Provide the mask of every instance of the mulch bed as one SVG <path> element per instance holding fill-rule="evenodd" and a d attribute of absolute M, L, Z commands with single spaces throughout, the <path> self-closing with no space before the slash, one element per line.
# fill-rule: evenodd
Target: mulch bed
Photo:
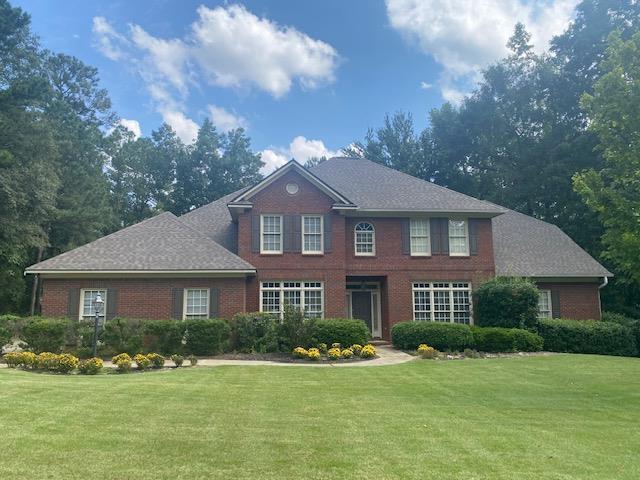
<path fill-rule="evenodd" d="M 349 359 L 330 360 L 322 356 L 320 360 L 314 361 L 303 359 L 295 358 L 290 355 L 282 353 L 226 353 L 212 357 L 208 357 L 209 359 L 216 360 L 249 360 L 270 361 L 284 363 L 302 363 L 306 364 L 321 363 L 351 363 L 372 360 L 369 358 L 353 357 Z"/>

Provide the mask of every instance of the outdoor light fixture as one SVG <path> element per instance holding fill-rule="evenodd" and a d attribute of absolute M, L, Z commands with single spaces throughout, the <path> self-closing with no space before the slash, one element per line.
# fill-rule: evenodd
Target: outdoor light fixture
<path fill-rule="evenodd" d="M 93 302 L 94 312 L 95 316 L 94 321 L 94 327 L 93 350 L 93 357 L 97 357 L 97 343 L 99 324 L 99 318 L 100 314 L 103 310 L 104 305 L 104 301 L 99 291 Z"/>

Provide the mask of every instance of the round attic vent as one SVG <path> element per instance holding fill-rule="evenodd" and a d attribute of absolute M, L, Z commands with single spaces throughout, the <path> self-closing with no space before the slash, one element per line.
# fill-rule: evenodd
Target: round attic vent
<path fill-rule="evenodd" d="M 299 186 L 295 183 L 288 183 L 285 188 L 288 194 L 292 195 L 296 194 L 299 190 Z"/>

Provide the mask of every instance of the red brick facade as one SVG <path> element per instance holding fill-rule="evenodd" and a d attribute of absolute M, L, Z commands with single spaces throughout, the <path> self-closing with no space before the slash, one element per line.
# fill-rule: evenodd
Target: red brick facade
<path fill-rule="evenodd" d="M 322 281 L 324 288 L 324 316 L 329 317 L 347 316 L 347 281 L 378 281 L 380 285 L 382 336 L 389 339 L 392 324 L 413 319 L 412 281 L 447 281 L 470 282 L 473 288 L 485 279 L 495 275 L 491 219 L 477 219 L 477 254 L 464 257 L 433 255 L 429 257 L 412 257 L 402 251 L 402 219 L 387 216 L 351 217 L 332 210 L 335 201 L 293 170 L 289 171 L 252 197 L 252 208 L 238 215 L 238 255 L 256 267 L 257 273 L 243 278 L 163 278 L 82 280 L 45 279 L 43 283 L 42 314 L 52 316 L 67 315 L 70 310 L 68 305 L 69 289 L 100 287 L 118 289 L 117 316 L 137 318 L 170 318 L 172 313 L 172 292 L 174 288 L 202 287 L 219 289 L 219 316 L 229 318 L 238 312 L 260 310 L 260 282 L 280 280 L 301 281 Z M 260 254 L 252 247 L 252 216 L 261 214 L 314 214 L 331 216 L 331 249 L 320 255 L 304 255 L 300 253 Z M 600 318 L 598 284 L 590 283 L 557 284 L 539 286 L 559 292 L 561 316 L 571 318 Z M 364 219 L 375 226 L 375 256 L 356 256 L 354 250 L 354 226 Z M 288 194 L 284 186 L 293 181 L 300 187 L 295 195 Z"/>

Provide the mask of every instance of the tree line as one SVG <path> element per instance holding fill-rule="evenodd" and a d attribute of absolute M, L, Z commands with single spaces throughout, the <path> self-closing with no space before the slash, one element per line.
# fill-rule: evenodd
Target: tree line
<path fill-rule="evenodd" d="M 603 290 L 604 307 L 640 317 L 640 33 L 640 3 L 630 0 L 586 0 L 578 5 L 576 17 L 567 30 L 553 39 L 547 52 L 536 54 L 524 25 L 518 24 L 508 44 L 509 55 L 485 70 L 476 89 L 457 107 L 447 103 L 429 112 L 429 126 L 417 133 L 411 114 L 400 112 L 386 116 L 381 127 L 369 130 L 364 138 L 345 149 L 347 154 L 367 158 L 418 177 L 482 199 L 488 200 L 557 225 L 616 274 L 611 286 Z"/>
<path fill-rule="evenodd" d="M 640 317 L 640 33 L 640 4 L 633 0 L 585 0 L 578 5 L 576 17 L 567 30 L 553 39 L 547 52 L 536 54 L 524 25 L 517 25 L 508 45 L 509 55 L 486 69 L 476 89 L 458 107 L 447 103 L 429 112 L 429 127 L 417 132 L 410 114 L 399 112 L 385 117 L 382 126 L 368 131 L 365 138 L 344 149 L 345 154 L 370 159 L 418 177 L 556 224 L 616 274 L 613 285 L 603 290 L 604 306 Z M 30 18 L 24 11 L 0 0 L 0 163 L 0 313 L 28 311 L 32 279 L 22 276 L 27 266 L 164 211 L 181 214 L 260 179 L 261 155 L 252 151 L 249 136 L 241 129 L 220 133 L 205 119 L 193 144 L 186 146 L 166 123 L 146 137 L 137 138 L 118 123 L 107 92 L 99 86 L 98 71 L 75 58 L 43 49 L 30 29 Z M 324 160 L 316 157 L 307 163 L 310 167 Z"/>

